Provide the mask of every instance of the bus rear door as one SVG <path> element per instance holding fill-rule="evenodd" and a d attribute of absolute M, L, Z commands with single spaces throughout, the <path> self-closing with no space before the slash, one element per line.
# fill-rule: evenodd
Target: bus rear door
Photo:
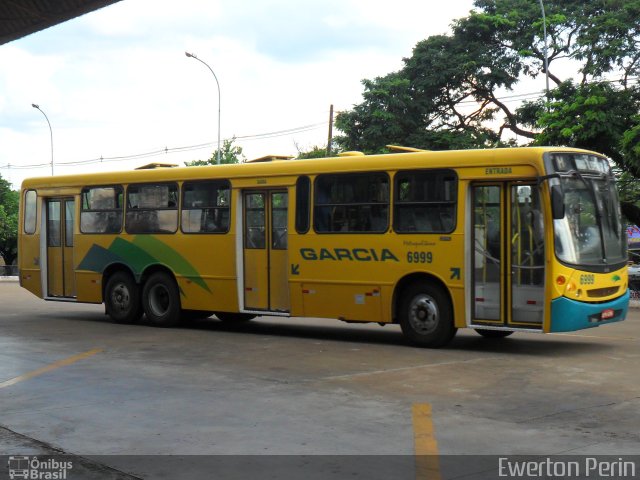
<path fill-rule="evenodd" d="M 288 192 L 281 190 L 263 190 L 261 191 L 244 191 L 243 196 L 244 223 L 243 234 L 244 294 L 244 305 L 246 309 L 285 312 L 289 311 L 289 298 L 287 272 L 288 260 L 287 220 L 288 214 Z"/>
<path fill-rule="evenodd" d="M 73 257 L 75 203 L 74 198 L 65 198 L 47 199 L 46 204 L 46 244 L 47 266 L 47 296 L 52 297 L 65 297 L 70 298 L 75 297 L 75 281 Z"/>

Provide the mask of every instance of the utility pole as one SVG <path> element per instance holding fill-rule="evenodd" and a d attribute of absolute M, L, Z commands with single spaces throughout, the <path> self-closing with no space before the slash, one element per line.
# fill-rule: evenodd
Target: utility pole
<path fill-rule="evenodd" d="M 332 143 L 333 120 L 334 111 L 334 107 L 332 103 L 330 106 L 329 123 L 328 134 L 327 153 L 327 157 L 331 157 Z"/>

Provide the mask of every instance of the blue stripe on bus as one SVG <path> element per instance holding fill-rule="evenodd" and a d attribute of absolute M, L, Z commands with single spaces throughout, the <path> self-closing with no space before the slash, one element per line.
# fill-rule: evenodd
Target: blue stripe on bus
<path fill-rule="evenodd" d="M 577 301 L 564 297 L 557 298 L 551 302 L 551 332 L 566 332 L 595 327 L 601 325 L 621 321 L 625 319 L 627 314 L 630 295 L 628 289 L 623 296 L 609 302 L 601 303 L 590 303 Z M 605 320 L 600 320 L 601 313 L 606 310 L 612 310 L 614 315 L 610 318 Z"/>

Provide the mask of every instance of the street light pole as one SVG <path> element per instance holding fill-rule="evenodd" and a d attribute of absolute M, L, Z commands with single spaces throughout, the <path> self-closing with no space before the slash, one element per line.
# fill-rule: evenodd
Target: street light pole
<path fill-rule="evenodd" d="M 547 40 L 546 17 L 544 7 L 543 0 L 539 0 L 541 10 L 542 14 L 543 23 L 544 51 L 544 62 L 546 78 L 546 86 L 547 108 L 549 103 L 549 82 L 548 59 L 548 47 Z"/>
<path fill-rule="evenodd" d="M 215 73 L 211 67 L 207 63 L 200 59 L 194 54 L 185 51 L 185 55 L 190 58 L 192 58 L 200 62 L 206 66 L 210 70 L 213 75 L 217 85 L 218 91 L 218 137 L 217 144 L 218 142 L 217 157 L 217 164 L 220 165 L 221 161 L 221 150 L 220 127 L 221 123 L 220 122 L 221 100 L 220 87 L 219 82 Z"/>
<path fill-rule="evenodd" d="M 49 120 L 47 116 L 43 110 L 36 104 L 32 104 L 32 107 L 40 111 L 44 116 L 48 124 L 50 130 L 50 134 L 51 156 L 51 174 L 53 177 L 54 173 L 54 164 L 53 143 L 53 139 L 52 128 Z"/>

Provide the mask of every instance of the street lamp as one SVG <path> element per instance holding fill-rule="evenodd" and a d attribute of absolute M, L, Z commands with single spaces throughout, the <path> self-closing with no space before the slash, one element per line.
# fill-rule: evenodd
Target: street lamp
<path fill-rule="evenodd" d="M 221 100 L 220 87 L 219 82 L 215 73 L 212 69 L 207 63 L 200 59 L 194 54 L 185 51 L 185 55 L 190 58 L 192 58 L 200 62 L 206 66 L 210 70 L 213 75 L 217 85 L 218 91 L 218 139 L 217 160 L 217 164 L 220 165 L 221 161 L 221 151 L 220 128 L 220 110 Z"/>
<path fill-rule="evenodd" d="M 546 17 L 543 2 L 543 0 L 539 0 L 541 10 L 542 14 L 543 23 L 544 51 L 544 62 L 546 78 L 546 85 L 547 107 L 549 102 L 549 81 L 548 58 L 547 32 L 546 27 Z"/>
<path fill-rule="evenodd" d="M 43 110 L 36 104 L 32 104 L 32 107 L 40 111 L 44 116 L 48 124 L 50 131 L 51 156 L 51 171 L 52 177 L 54 174 L 54 166 L 53 145 L 53 141 L 52 128 L 49 120 L 47 116 Z"/>

